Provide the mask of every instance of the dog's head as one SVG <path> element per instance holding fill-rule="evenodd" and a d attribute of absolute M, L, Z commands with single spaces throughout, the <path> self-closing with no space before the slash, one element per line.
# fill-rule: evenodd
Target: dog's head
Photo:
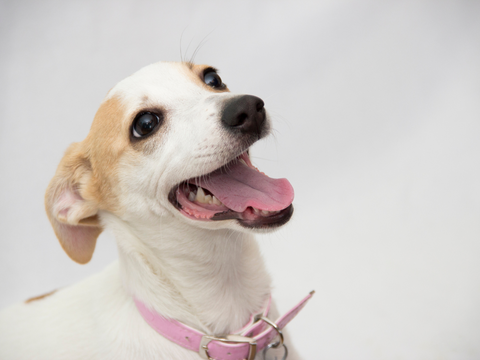
<path fill-rule="evenodd" d="M 257 170 L 250 162 L 248 150 L 253 143 L 270 133 L 270 121 L 261 99 L 253 96 L 231 94 L 213 67 L 186 63 L 157 63 L 146 67 L 117 84 L 108 94 L 98 110 L 87 138 L 81 142 L 72 144 L 67 151 L 47 189 L 46 198 L 46 209 L 56 234 L 68 255 L 78 263 L 87 263 L 92 256 L 96 240 L 102 229 L 99 217 L 107 212 L 131 224 L 138 222 L 180 221 L 189 226 L 211 229 L 229 228 L 239 230 L 271 229 L 286 223 L 292 215 L 293 189 L 286 179 L 272 179 Z"/>

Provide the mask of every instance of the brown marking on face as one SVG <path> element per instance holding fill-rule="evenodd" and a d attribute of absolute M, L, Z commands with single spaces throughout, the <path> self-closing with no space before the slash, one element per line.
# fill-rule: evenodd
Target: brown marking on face
<path fill-rule="evenodd" d="M 103 102 L 96 114 L 89 133 L 87 137 L 81 144 L 85 157 L 88 161 L 90 169 L 90 178 L 87 186 L 79 189 L 81 196 L 85 199 L 95 199 L 98 205 L 98 208 L 115 212 L 119 210 L 118 194 L 120 190 L 117 188 L 118 180 L 118 164 L 120 159 L 125 152 L 130 152 L 135 158 L 135 152 L 131 150 L 129 139 L 129 131 L 130 121 L 126 118 L 125 109 L 120 99 L 116 97 L 112 97 Z"/>
<path fill-rule="evenodd" d="M 200 86 L 205 89 L 214 93 L 230 92 L 230 90 L 226 87 L 220 90 L 211 87 L 205 84 L 204 79 L 204 71 L 208 68 L 217 70 L 211 66 L 207 65 L 199 65 L 191 63 L 182 63 L 186 71 L 185 72 L 192 81 Z"/>
<path fill-rule="evenodd" d="M 27 304 L 35 301 L 43 299 L 55 293 L 58 290 L 54 290 L 45 294 L 30 298 L 24 301 L 27 303 Z"/>

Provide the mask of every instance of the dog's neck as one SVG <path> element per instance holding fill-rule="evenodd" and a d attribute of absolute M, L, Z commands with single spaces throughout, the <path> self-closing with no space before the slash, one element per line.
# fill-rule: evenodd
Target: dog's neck
<path fill-rule="evenodd" d="M 270 279 L 267 273 L 255 239 L 250 235 L 230 230 L 207 230 L 190 227 L 174 219 L 164 221 L 156 228 L 135 228 L 117 220 L 110 227 L 114 232 L 119 248 L 120 263 L 123 281 L 129 293 L 163 316 L 172 318 L 210 334 L 227 334 L 242 327 L 248 320 L 251 314 L 259 311 L 265 303 L 270 293 Z"/>

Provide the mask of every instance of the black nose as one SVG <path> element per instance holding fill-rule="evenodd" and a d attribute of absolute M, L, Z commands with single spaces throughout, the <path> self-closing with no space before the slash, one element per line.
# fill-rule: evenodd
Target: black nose
<path fill-rule="evenodd" d="M 249 95 L 243 95 L 229 100 L 224 108 L 221 120 L 224 126 L 231 131 L 240 131 L 241 133 L 254 134 L 260 135 L 264 129 L 265 119 L 265 112 L 263 100 L 257 97 Z"/>

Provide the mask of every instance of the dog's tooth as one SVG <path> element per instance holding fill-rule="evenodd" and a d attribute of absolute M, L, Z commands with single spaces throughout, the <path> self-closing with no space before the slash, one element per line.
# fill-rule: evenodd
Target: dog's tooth
<path fill-rule="evenodd" d="M 253 206 L 253 211 L 256 215 L 260 215 L 261 213 L 262 212 L 258 209 L 254 207 Z"/>
<path fill-rule="evenodd" d="M 205 202 L 205 194 L 203 188 L 199 187 L 198 186 L 197 193 L 195 199 L 197 201 L 203 203 Z"/>
<path fill-rule="evenodd" d="M 262 215 L 267 216 L 270 214 L 270 211 L 263 210 L 261 211 Z"/>
<path fill-rule="evenodd" d="M 194 192 L 190 192 L 188 196 L 188 200 L 192 202 L 195 201 L 195 197 L 196 197 Z"/>
<path fill-rule="evenodd" d="M 210 195 L 206 195 L 205 198 L 205 203 L 212 204 L 212 196 Z"/>
<path fill-rule="evenodd" d="M 216 205 L 223 205 L 221 201 L 219 200 L 214 196 L 212 198 L 212 203 Z"/>
<path fill-rule="evenodd" d="M 238 160 L 240 161 L 239 162 L 247 166 L 248 166 L 244 159 L 242 158 Z"/>

